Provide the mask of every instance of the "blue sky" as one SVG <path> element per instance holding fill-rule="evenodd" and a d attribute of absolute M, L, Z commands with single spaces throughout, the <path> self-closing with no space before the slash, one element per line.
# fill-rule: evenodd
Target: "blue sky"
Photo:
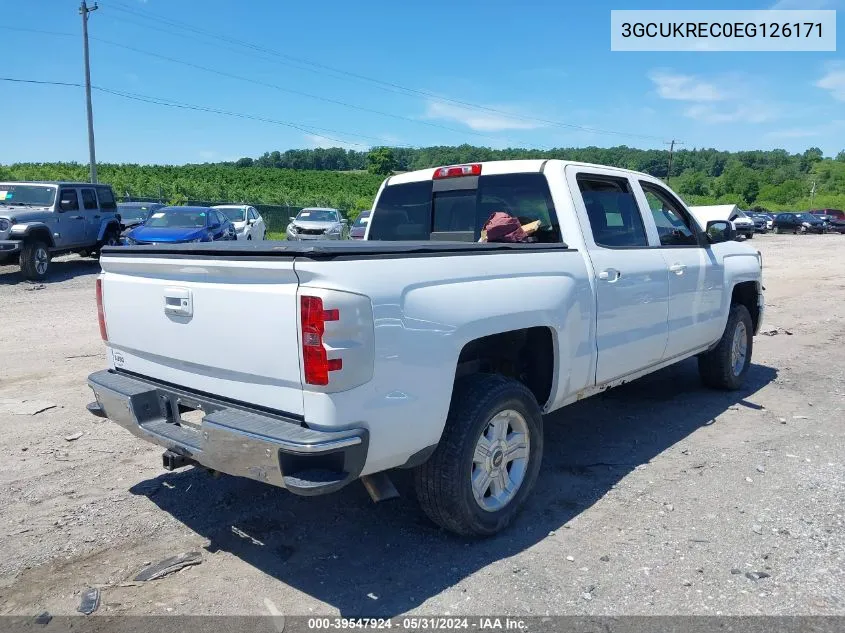
<path fill-rule="evenodd" d="M 90 20 L 91 48 L 92 83 L 107 89 L 295 124 L 299 129 L 257 120 L 162 106 L 102 92 L 93 93 L 98 161 L 174 164 L 236 159 L 278 149 L 339 145 L 359 150 L 375 144 L 422 146 L 466 143 L 496 147 L 612 146 L 663 147 L 662 140 L 681 139 L 687 147 L 712 147 L 729 150 L 783 148 L 795 153 L 816 145 L 830 156 L 845 148 L 845 56 L 841 35 L 837 53 L 630 53 L 610 52 L 610 9 L 667 9 L 679 6 L 670 0 L 587 2 L 474 0 L 454 1 L 282 2 L 278 0 L 103 0 Z M 87 162 L 84 94 L 81 88 L 0 83 L 0 116 L 4 122 L 0 162 L 68 160 Z M 2 27 L 4 51 L 1 76 L 76 83 L 83 81 L 80 19 L 76 0 L 27 0 L 6 5 Z M 684 3 L 684 8 L 714 9 L 837 8 L 838 32 L 845 32 L 845 0 L 716 0 Z M 620 133 L 610 134 L 571 128 L 569 124 Z"/>

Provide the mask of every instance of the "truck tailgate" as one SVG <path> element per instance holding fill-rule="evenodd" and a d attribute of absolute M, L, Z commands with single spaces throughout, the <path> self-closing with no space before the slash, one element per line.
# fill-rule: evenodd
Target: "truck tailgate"
<path fill-rule="evenodd" d="M 303 415 L 303 403 L 297 318 L 297 280 L 292 258 L 250 259 L 157 258 L 153 256 L 104 256 L 100 259 L 104 272 L 101 282 L 110 360 L 116 368 L 195 390 L 296 415 Z"/>

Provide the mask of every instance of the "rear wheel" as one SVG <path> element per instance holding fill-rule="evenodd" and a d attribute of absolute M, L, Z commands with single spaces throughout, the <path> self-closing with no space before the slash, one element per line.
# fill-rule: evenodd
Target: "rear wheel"
<path fill-rule="evenodd" d="M 743 304 L 733 304 L 731 309 L 726 327 L 718 345 L 710 351 L 698 356 L 699 372 L 702 380 L 707 386 L 719 389 L 732 390 L 739 389 L 743 383 L 750 364 L 753 345 L 753 324 L 749 311 Z"/>
<path fill-rule="evenodd" d="M 429 460 L 414 470 L 415 486 L 420 505 L 429 518 L 442 527 L 460 535 L 487 536 L 503 530 L 520 511 L 532 489 L 540 468 L 543 449 L 542 414 L 533 394 L 521 383 L 500 375 L 479 374 L 467 378 L 456 384 L 446 425 L 437 448 Z"/>
<path fill-rule="evenodd" d="M 38 240 L 24 242 L 20 255 L 20 265 L 23 276 L 27 279 L 32 280 L 42 280 L 46 278 L 49 269 L 50 261 L 50 255 L 48 246 L 45 242 Z"/>

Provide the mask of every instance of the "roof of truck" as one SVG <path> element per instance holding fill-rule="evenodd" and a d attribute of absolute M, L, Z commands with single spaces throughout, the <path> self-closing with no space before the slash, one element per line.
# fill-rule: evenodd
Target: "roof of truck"
<path fill-rule="evenodd" d="M 550 163 L 563 166 L 573 166 L 608 169 L 626 173 L 652 177 L 647 173 L 612 166 L 593 164 L 584 162 L 555 159 L 516 159 L 510 160 L 470 162 L 461 164 L 478 164 L 482 166 L 481 175 L 494 175 L 516 173 L 533 173 L 542 171 L 545 165 Z M 387 184 L 391 185 L 412 182 L 418 182 L 432 179 L 436 170 L 450 165 L 440 165 L 440 166 L 407 172 L 389 177 Z"/>

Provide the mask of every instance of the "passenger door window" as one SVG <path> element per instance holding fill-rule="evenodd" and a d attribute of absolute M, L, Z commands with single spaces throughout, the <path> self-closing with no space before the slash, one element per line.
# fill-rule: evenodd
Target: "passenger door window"
<path fill-rule="evenodd" d="M 72 189 L 65 189 L 61 191 L 60 198 L 60 202 L 68 202 L 61 207 L 63 211 L 74 211 L 79 210 L 78 198 L 76 190 Z"/>
<path fill-rule="evenodd" d="M 682 206 L 669 195 L 666 191 L 652 183 L 640 181 L 644 193 L 656 225 L 660 240 L 661 246 L 699 246 L 697 234 L 691 219 Z"/>
<path fill-rule="evenodd" d="M 647 248 L 648 244 L 644 223 L 628 180 L 624 178 L 586 174 L 578 174 L 577 180 L 587 213 L 594 241 L 597 245 L 608 248 Z"/>

